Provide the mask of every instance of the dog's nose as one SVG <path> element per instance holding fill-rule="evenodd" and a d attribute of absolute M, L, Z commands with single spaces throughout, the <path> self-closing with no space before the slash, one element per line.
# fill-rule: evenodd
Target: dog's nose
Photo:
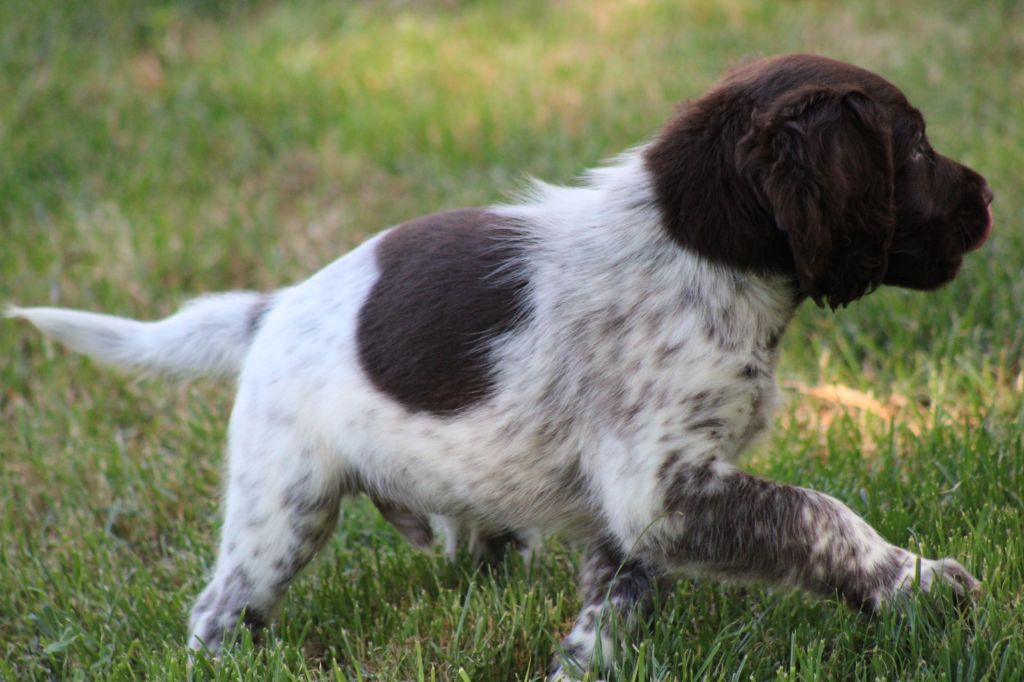
<path fill-rule="evenodd" d="M 984 201 L 987 206 L 992 204 L 994 198 L 994 194 L 991 188 L 987 183 L 983 183 L 981 189 L 981 193 Z"/>

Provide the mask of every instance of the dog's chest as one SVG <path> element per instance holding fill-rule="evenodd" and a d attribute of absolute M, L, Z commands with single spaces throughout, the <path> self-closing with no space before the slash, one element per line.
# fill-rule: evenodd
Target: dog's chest
<path fill-rule="evenodd" d="M 610 436 L 640 450 L 685 450 L 694 454 L 714 449 L 717 457 L 733 459 L 767 428 L 778 399 L 774 376 L 778 339 L 789 317 L 786 310 L 754 285 L 728 278 L 726 282 L 710 281 L 708 288 L 678 287 L 649 288 L 641 296 L 624 296 L 620 287 L 619 300 L 578 320 L 568 329 L 565 340 L 580 350 L 577 358 L 556 370 L 567 394 L 578 397 L 577 409 L 590 415 L 599 437 Z"/>
<path fill-rule="evenodd" d="M 652 343 L 636 343 L 627 335 L 621 339 L 621 346 L 608 352 L 607 362 L 596 374 L 595 407 L 598 421 L 624 434 L 635 434 L 635 440 L 653 441 L 660 447 L 713 445 L 722 457 L 733 458 L 766 428 L 777 401 L 777 390 L 774 380 L 774 352 L 714 338 L 714 334 L 684 320 L 685 338 L 679 339 L 670 334 L 655 337 Z"/>

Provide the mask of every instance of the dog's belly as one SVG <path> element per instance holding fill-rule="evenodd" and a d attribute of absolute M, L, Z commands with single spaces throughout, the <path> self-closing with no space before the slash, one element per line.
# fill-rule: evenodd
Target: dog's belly
<path fill-rule="evenodd" d="M 706 458 L 711 447 L 716 458 L 732 462 L 766 426 L 775 400 L 774 384 L 769 380 L 729 394 L 730 400 L 711 416 L 687 415 L 683 408 L 671 413 L 663 408 L 633 416 L 628 430 L 623 423 L 584 411 L 566 414 L 561 420 L 504 406 L 500 399 L 451 420 L 407 413 L 385 399 L 364 393 L 366 400 L 353 410 L 349 427 L 334 434 L 339 443 L 338 451 L 364 490 L 379 498 L 410 509 L 452 517 L 489 529 L 536 527 L 582 539 L 611 529 L 625 536 L 644 527 L 659 514 L 670 460 L 681 466 L 689 456 Z M 632 511 L 615 522 L 607 516 L 610 508 Z M 682 396 L 699 390 L 689 386 L 679 389 Z"/>
<path fill-rule="evenodd" d="M 544 443 L 533 429 L 511 429 L 509 416 L 484 408 L 453 423 L 434 418 L 404 414 L 395 419 L 384 416 L 391 406 L 382 404 L 352 433 L 338 435 L 349 442 L 341 447 L 348 466 L 356 472 L 360 486 L 373 495 L 413 509 L 456 518 L 490 529 L 537 527 L 549 530 L 571 530 L 577 536 L 598 522 L 597 501 L 590 498 L 581 454 L 562 443 Z"/>
<path fill-rule="evenodd" d="M 683 379 L 667 380 L 663 392 L 676 393 L 681 400 L 668 404 L 653 402 L 625 419 L 602 410 L 599 400 L 555 412 L 537 408 L 537 396 L 510 390 L 476 408 L 449 418 L 412 412 L 377 391 L 352 363 L 337 359 L 333 376 L 320 389 L 307 392 L 311 410 L 317 417 L 309 430 L 330 444 L 324 455 L 335 459 L 359 489 L 403 508 L 457 518 L 480 527 L 495 529 L 535 527 L 583 538 L 607 527 L 608 504 L 621 508 L 620 495 L 635 499 L 636 525 L 643 526 L 658 513 L 663 487 L 659 475 L 669 458 L 706 457 L 711 447 L 718 458 L 732 461 L 768 423 L 776 390 L 770 377 L 738 386 L 706 388 Z M 709 395 L 705 403 L 718 406 L 702 414 L 687 406 L 686 396 Z M 716 403 L 712 396 L 716 389 L 722 398 Z"/>

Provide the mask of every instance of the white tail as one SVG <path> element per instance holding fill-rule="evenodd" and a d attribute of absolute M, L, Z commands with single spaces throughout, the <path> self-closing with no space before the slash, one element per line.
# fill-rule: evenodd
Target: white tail
<path fill-rule="evenodd" d="M 143 322 L 115 316 L 49 307 L 22 308 L 12 307 L 6 311 L 6 316 L 26 319 L 43 332 L 71 348 L 102 362 L 138 372 L 166 374 L 178 376 L 215 376 L 233 377 L 237 375 L 262 317 L 271 300 L 271 296 L 250 292 L 232 292 L 201 297 L 190 302 L 178 313 L 161 321 Z"/>

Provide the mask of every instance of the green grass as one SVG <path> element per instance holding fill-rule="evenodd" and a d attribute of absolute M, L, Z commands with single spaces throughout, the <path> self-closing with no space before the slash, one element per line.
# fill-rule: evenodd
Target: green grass
<path fill-rule="evenodd" d="M 953 285 L 930 297 L 888 289 L 834 315 L 809 306 L 800 311 L 785 341 L 781 375 L 789 398 L 771 438 L 748 459 L 749 468 L 767 476 L 829 492 L 851 505 L 891 540 L 931 556 L 957 556 L 986 583 L 976 610 L 958 617 L 948 596 L 912 599 L 905 610 L 870 621 L 832 603 L 762 589 L 686 581 L 659 596 L 655 623 L 621 661 L 614 679 L 870 679 L 1019 680 L 1024 672 L 1024 366 L 1024 217 L 1024 13 L 1012 0 L 800 2 L 683 0 L 527 2 L 268 2 L 0 0 L 0 301 L 64 305 L 150 318 L 164 315 L 195 293 L 234 288 L 268 288 L 298 280 L 388 224 L 434 210 L 500 200 L 528 174 L 559 182 L 653 133 L 679 98 L 697 95 L 730 65 L 778 51 L 814 51 L 856 62 L 890 77 L 927 114 L 935 146 L 983 171 L 996 191 L 996 234 Z M 231 389 L 203 381 L 189 386 L 127 379 L 56 347 L 23 325 L 3 323 L 0 340 L 0 679 L 150 679 L 512 680 L 537 677 L 574 616 L 573 551 L 551 540 L 540 562 L 528 569 L 510 563 L 493 576 L 410 551 L 363 500 L 346 503 L 339 530 L 323 554 L 297 582 L 266 647 L 244 643 L 218 662 L 200 661 L 187 672 L 186 613 L 214 557 L 222 445 Z M 879 398 L 872 410 L 838 408 L 798 387 L 838 383 Z"/>

